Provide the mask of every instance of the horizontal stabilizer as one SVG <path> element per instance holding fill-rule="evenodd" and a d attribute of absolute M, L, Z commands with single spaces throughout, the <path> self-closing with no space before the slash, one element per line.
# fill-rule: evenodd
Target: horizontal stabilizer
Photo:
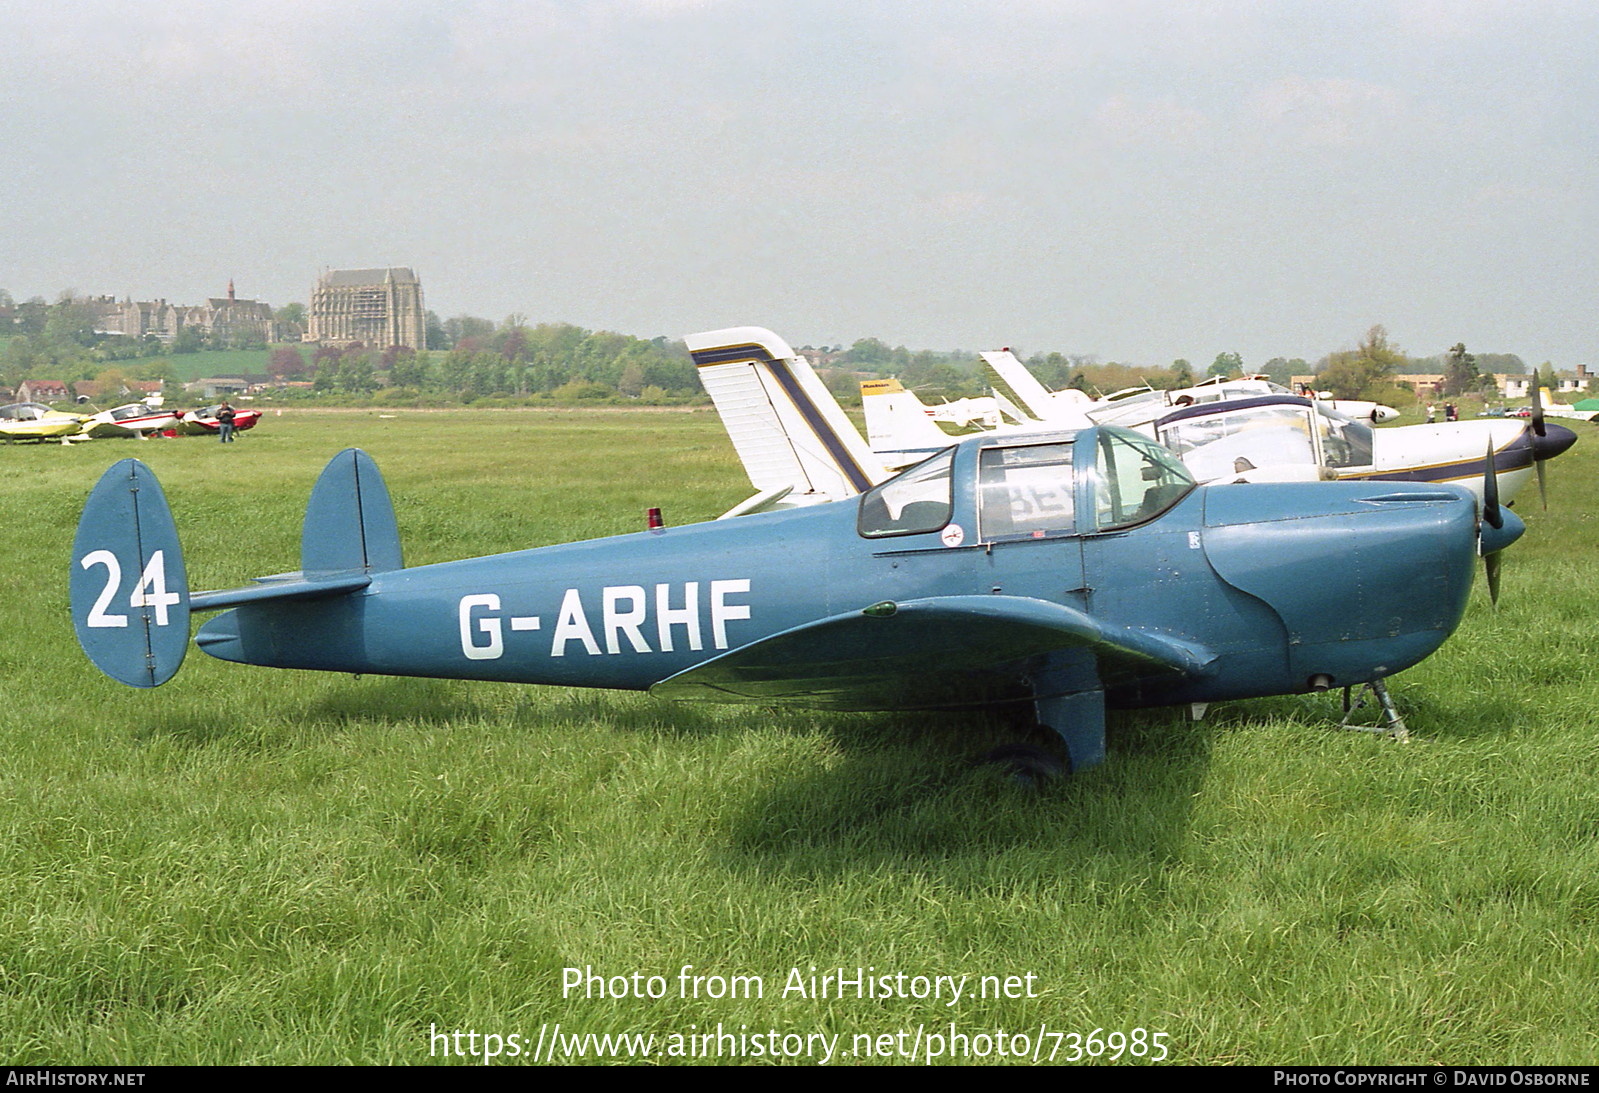
<path fill-rule="evenodd" d="M 990 595 L 938 597 L 877 605 L 807 624 L 731 651 L 655 684 L 650 693 L 667 698 L 725 702 L 750 701 L 839 709 L 928 708 L 980 703 L 1000 697 L 1032 697 L 1020 690 L 1028 660 L 1062 649 L 1087 649 L 1095 655 L 1100 679 L 1107 686 L 1138 679 L 1206 674 L 1215 657 L 1206 649 L 1180 640 L 1104 624 L 1075 608 L 1032 598 Z"/>
<path fill-rule="evenodd" d="M 364 573 L 302 580 L 297 573 L 286 579 L 259 579 L 261 583 L 234 589 L 196 593 L 189 599 L 192 611 L 208 611 L 254 603 L 310 599 L 342 594 L 360 590 L 370 585 L 372 578 Z"/>
<path fill-rule="evenodd" d="M 722 520 L 771 510 L 785 499 L 793 490 L 793 485 L 785 485 L 757 493 L 716 518 Z"/>
<path fill-rule="evenodd" d="M 371 457 L 359 449 L 344 449 L 328 463 L 315 485 L 304 517 L 301 552 L 302 572 L 307 581 L 338 574 L 383 572 L 403 568 L 397 524 L 393 506 L 382 476 Z"/>
<path fill-rule="evenodd" d="M 187 580 L 175 526 L 159 482 L 147 466 L 135 459 L 123 459 L 107 470 L 93 489 L 80 518 L 73 546 L 70 586 L 71 610 L 79 643 L 96 666 L 116 680 L 137 687 L 156 687 L 172 677 L 184 661 L 189 635 L 189 608 Z"/>

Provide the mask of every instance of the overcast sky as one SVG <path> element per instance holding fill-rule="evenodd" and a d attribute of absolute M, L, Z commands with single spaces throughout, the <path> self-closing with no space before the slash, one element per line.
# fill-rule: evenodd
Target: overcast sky
<path fill-rule="evenodd" d="M 1465 344 L 1560 366 L 1598 365 L 1599 177 L 1599 6 L 1588 0 L 1416 0 L 1152 3 L 1139 0 L 694 0 L 273 2 L 0 0 L 0 289 L 53 299 L 64 289 L 193 303 L 226 290 L 277 305 L 306 299 L 322 268 L 413 266 L 431 311 L 502 319 L 510 313 L 651 337 L 735 325 L 767 325 L 795 344 L 848 343 L 868 335 L 913 348 L 1057 350 L 1157 366 L 1237 350 L 1249 364 L 1349 347 L 1375 322 L 1416 356 Z"/>

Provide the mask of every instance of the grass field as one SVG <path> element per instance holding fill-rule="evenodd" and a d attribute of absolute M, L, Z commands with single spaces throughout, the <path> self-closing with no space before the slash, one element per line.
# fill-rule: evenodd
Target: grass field
<path fill-rule="evenodd" d="M 157 470 L 176 514 L 194 588 L 223 587 L 296 566 L 300 512 L 321 464 L 342 446 L 365 447 L 386 471 L 410 565 L 638 529 L 653 504 L 674 524 L 712 517 L 750 492 L 714 414 L 593 412 L 289 413 L 269 418 L 230 448 L 205 439 L 0 447 L 6 616 L 0 656 L 8 686 L 0 726 L 0 1052 L 7 1064 L 418 1063 L 445 1061 L 437 1032 L 479 1033 L 450 1043 L 531 1051 L 541 1032 L 653 1034 L 658 1059 L 685 1033 L 837 1034 L 835 1062 L 865 1062 L 901 1029 L 905 1051 L 953 1031 L 991 1061 L 1027 1041 L 1062 1062 L 1084 1046 L 1058 1034 L 1129 1033 L 1160 1034 L 1171 1061 L 1187 1063 L 1594 1063 L 1599 981 L 1599 624 L 1584 579 L 1595 555 L 1599 435 L 1551 465 L 1551 511 L 1523 496 L 1530 532 L 1510 553 L 1497 612 L 1480 585 L 1459 633 L 1437 655 L 1390 684 L 1414 735 L 1408 744 L 1339 731 L 1336 695 L 1221 704 L 1196 725 L 1174 710 L 1112 714 L 1108 764 L 1032 794 L 970 761 L 1011 731 L 987 718 L 824 714 L 665 704 L 634 694 L 287 672 L 227 665 L 194 651 L 179 678 L 153 693 L 103 679 L 76 649 L 65 594 L 76 512 L 104 466 L 135 453 Z M 971 977 L 962 1000 L 785 997 L 788 975 L 789 971 Z M 567 967 L 662 978 L 663 999 L 562 997 Z M 680 997 L 683 965 L 695 976 L 760 976 L 765 997 Z M 974 998 L 981 976 L 1015 976 L 1020 998 Z"/>

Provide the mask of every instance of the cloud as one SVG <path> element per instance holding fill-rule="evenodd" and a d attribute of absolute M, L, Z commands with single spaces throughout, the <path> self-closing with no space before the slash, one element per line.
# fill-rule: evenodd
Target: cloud
<path fill-rule="evenodd" d="M 1092 124 L 1099 135 L 1115 143 L 1134 145 L 1173 146 L 1183 148 L 1197 147 L 1205 141 L 1212 126 L 1206 114 L 1171 97 L 1150 98 L 1116 95 L 1102 102 L 1094 113 Z"/>
<path fill-rule="evenodd" d="M 1249 95 L 1245 105 L 1247 115 L 1279 135 L 1306 147 L 1337 148 L 1369 143 L 1387 143 L 1394 125 L 1410 119 L 1414 113 L 1407 98 L 1392 87 L 1358 80 L 1291 76 L 1266 84 Z"/>

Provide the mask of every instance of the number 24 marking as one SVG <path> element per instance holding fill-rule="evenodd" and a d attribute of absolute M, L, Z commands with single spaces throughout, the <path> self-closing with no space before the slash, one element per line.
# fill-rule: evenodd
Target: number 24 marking
<path fill-rule="evenodd" d="M 128 601 L 131 607 L 154 607 L 156 625 L 164 626 L 169 624 L 169 607 L 182 602 L 181 593 L 167 591 L 163 550 L 157 550 L 151 556 Z M 121 569 L 119 561 L 111 551 L 101 549 L 85 555 L 80 562 L 81 568 L 88 569 L 97 564 L 106 566 L 107 580 L 86 619 L 86 626 L 93 628 L 119 628 L 128 626 L 128 615 L 106 612 L 121 583 Z"/>

